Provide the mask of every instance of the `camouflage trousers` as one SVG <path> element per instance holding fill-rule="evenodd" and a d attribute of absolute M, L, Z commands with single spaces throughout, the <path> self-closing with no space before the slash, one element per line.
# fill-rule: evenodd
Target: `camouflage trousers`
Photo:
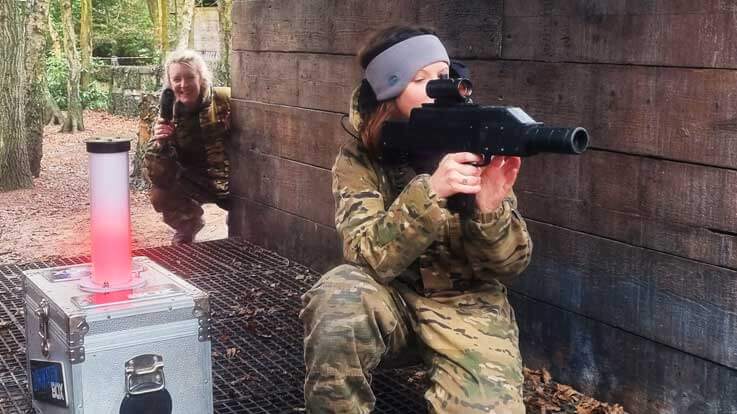
<path fill-rule="evenodd" d="M 184 232 L 197 227 L 197 224 L 202 222 L 202 218 L 204 211 L 201 206 L 202 204 L 213 203 L 226 210 L 230 210 L 229 199 L 225 199 L 216 197 L 189 180 L 183 178 L 175 182 L 173 186 L 166 188 L 160 187 L 154 184 L 150 191 L 150 199 L 155 210 L 163 215 L 163 221 L 175 230 Z"/>
<path fill-rule="evenodd" d="M 325 274 L 302 298 L 303 306 L 300 316 L 305 328 L 304 351 L 306 374 L 304 391 L 307 411 L 311 413 L 369 413 L 374 408 L 375 398 L 371 388 L 371 373 L 380 364 L 389 364 L 410 354 L 419 355 L 428 366 L 431 385 L 425 396 L 429 413 L 478 413 L 519 414 L 525 412 L 522 397 L 523 373 L 518 344 L 518 330 L 513 311 L 507 300 L 505 288 L 500 284 L 482 284 L 471 290 L 447 296 L 424 297 L 397 280 L 386 286 L 378 283 L 362 269 L 354 266 L 342 265 Z"/>

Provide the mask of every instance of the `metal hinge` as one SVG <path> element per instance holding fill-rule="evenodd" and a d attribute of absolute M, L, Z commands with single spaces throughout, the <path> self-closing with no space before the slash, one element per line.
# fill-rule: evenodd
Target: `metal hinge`
<path fill-rule="evenodd" d="M 83 315 L 69 318 L 69 335 L 68 342 L 69 348 L 68 355 L 69 359 L 72 364 L 80 363 L 85 361 L 84 337 L 90 329 Z"/>
<path fill-rule="evenodd" d="M 211 335 L 210 330 L 211 322 L 209 302 L 209 295 L 202 295 L 204 296 L 195 297 L 194 300 L 195 305 L 193 309 L 193 314 L 198 320 L 198 340 L 201 342 L 205 342 L 211 340 Z"/>
<path fill-rule="evenodd" d="M 49 354 L 49 306 L 48 302 L 44 297 L 39 303 L 38 307 L 35 311 L 35 315 L 38 317 L 39 323 L 38 333 L 41 340 L 41 352 L 44 357 L 48 358 Z"/>

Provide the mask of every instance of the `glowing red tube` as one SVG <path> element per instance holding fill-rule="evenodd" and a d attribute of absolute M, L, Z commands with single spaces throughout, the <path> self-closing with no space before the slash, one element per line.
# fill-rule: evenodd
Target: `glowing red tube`
<path fill-rule="evenodd" d="M 117 138 L 99 138 L 86 141 L 89 156 L 92 260 L 92 286 L 107 290 L 116 290 L 130 287 L 132 278 L 131 262 L 130 210 L 129 203 L 128 170 L 130 140 Z"/>

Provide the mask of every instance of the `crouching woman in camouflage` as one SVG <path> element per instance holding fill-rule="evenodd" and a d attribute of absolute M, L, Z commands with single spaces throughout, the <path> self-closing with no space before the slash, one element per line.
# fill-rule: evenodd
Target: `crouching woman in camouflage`
<path fill-rule="evenodd" d="M 384 119 L 409 117 L 411 109 L 430 101 L 425 91 L 427 82 L 449 72 L 449 56 L 440 41 L 427 28 L 393 27 L 376 33 L 358 55 L 366 77 L 353 97 L 353 122 L 361 138 L 343 146 L 332 168 L 337 230 L 342 238 L 345 264 L 329 271 L 303 297 L 303 309 L 300 315 L 305 327 L 304 350 L 306 368 L 305 397 L 307 410 L 312 413 L 369 413 L 376 403 L 371 387 L 371 372 L 380 363 L 407 356 L 406 350 L 421 355 L 429 369 L 430 388 L 424 396 L 431 413 L 524 413 L 522 390 L 523 376 L 515 317 L 503 283 L 520 274 L 529 263 L 532 245 L 512 191 L 521 163 L 518 157 L 495 157 L 487 167 L 472 166 L 481 158 L 471 153 L 447 154 L 432 175 L 415 175 L 410 168 L 390 169 L 377 162 L 375 143 Z M 446 198 L 459 193 L 476 194 L 476 212 L 466 221 L 445 208 Z"/>
<path fill-rule="evenodd" d="M 152 185 L 150 196 L 154 209 L 162 213 L 164 222 L 176 231 L 171 244 L 191 243 L 204 225 L 202 203 L 213 203 L 229 211 L 229 178 L 230 172 L 228 156 L 226 149 L 230 134 L 230 88 L 211 87 L 212 76 L 201 55 L 191 50 L 178 50 L 170 54 L 164 65 L 164 89 L 169 88 L 173 90 L 175 98 L 173 118 L 171 122 L 159 118 L 155 125 L 153 138 L 150 142 L 145 157 L 145 163 Z"/>

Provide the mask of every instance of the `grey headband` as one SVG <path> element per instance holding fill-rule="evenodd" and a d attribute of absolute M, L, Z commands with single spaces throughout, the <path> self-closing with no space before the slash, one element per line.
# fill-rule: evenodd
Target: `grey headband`
<path fill-rule="evenodd" d="M 381 101 L 395 97 L 401 94 L 417 72 L 426 66 L 441 61 L 449 63 L 449 58 L 446 50 L 440 41 L 436 36 L 428 34 L 412 37 L 396 44 L 384 51 L 373 59 L 366 68 L 365 77 L 376 94 L 377 100 Z"/>

